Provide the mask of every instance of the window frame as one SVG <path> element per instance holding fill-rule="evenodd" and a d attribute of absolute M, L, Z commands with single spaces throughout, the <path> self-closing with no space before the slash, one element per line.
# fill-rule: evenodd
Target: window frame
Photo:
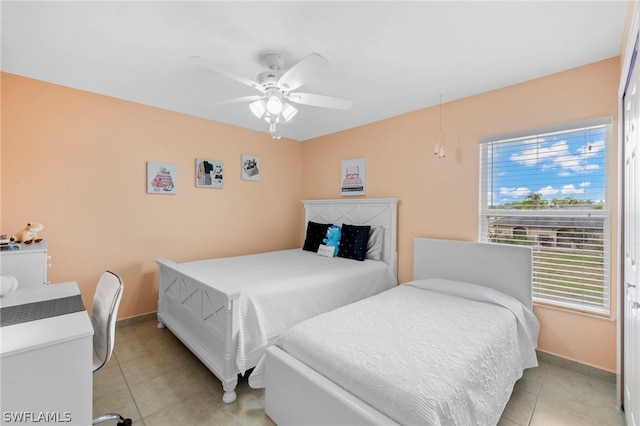
<path fill-rule="evenodd" d="M 598 118 L 566 123 L 559 125 L 481 138 L 479 142 L 480 153 L 479 202 L 479 241 L 493 243 L 489 237 L 489 222 L 491 216 L 516 217 L 533 217 L 584 218 L 599 218 L 603 220 L 603 249 L 605 255 L 603 259 L 603 287 L 604 297 L 602 307 L 586 306 L 578 302 L 568 302 L 537 295 L 534 288 L 533 303 L 555 306 L 611 318 L 613 293 L 611 279 L 611 270 L 613 255 L 612 234 L 612 190 L 615 177 L 612 172 L 612 155 L 614 147 L 613 134 L 613 121 L 612 116 Z M 605 132 L 604 165 L 605 169 L 603 186 L 605 193 L 603 209 L 576 210 L 566 209 L 510 209 L 490 208 L 489 201 L 489 145 L 493 143 L 497 144 L 522 139 L 522 140 L 539 138 L 549 134 L 561 132 L 580 131 L 588 128 L 604 126 Z M 543 247 L 537 244 L 533 249 Z M 535 275 L 533 284 L 535 287 Z"/>

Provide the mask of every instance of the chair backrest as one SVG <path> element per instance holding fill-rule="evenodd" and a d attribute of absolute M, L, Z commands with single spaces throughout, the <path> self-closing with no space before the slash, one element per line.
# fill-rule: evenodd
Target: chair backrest
<path fill-rule="evenodd" d="M 115 343 L 115 328 L 118 308 L 122 297 L 124 287 L 122 281 L 118 275 L 109 271 L 105 271 L 102 275 L 99 281 L 93 298 L 92 311 L 92 323 L 94 331 L 93 341 L 94 357 L 94 372 L 103 367 L 110 359 Z"/>

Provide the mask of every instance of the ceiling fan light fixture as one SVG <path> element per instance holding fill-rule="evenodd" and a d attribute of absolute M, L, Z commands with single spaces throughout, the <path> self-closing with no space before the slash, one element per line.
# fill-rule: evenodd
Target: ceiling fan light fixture
<path fill-rule="evenodd" d="M 259 91 L 261 95 L 245 96 L 207 105 L 233 104 L 247 102 L 253 115 L 259 118 L 263 118 L 269 126 L 269 130 L 273 138 L 280 139 L 278 125 L 284 121 L 289 122 L 297 115 L 298 110 L 291 103 L 320 107 L 346 110 L 352 106 L 353 102 L 349 100 L 311 93 L 296 93 L 295 90 L 302 86 L 312 77 L 320 75 L 328 65 L 328 60 L 316 53 L 311 53 L 294 65 L 285 70 L 285 57 L 279 54 L 268 54 L 264 56 L 264 62 L 269 69 L 258 74 L 257 79 L 251 79 L 226 69 L 201 57 L 193 57 L 201 65 Z"/>
<path fill-rule="evenodd" d="M 288 122 L 289 121 L 297 114 L 298 110 L 294 107 L 288 103 L 284 103 L 282 109 L 282 115 L 284 119 Z"/>
<path fill-rule="evenodd" d="M 267 99 L 266 104 L 266 109 L 269 113 L 274 115 L 278 115 L 282 112 L 283 106 L 282 100 L 277 96 L 271 96 Z"/>
<path fill-rule="evenodd" d="M 249 105 L 251 111 L 257 118 L 261 118 L 265 113 L 267 111 L 265 99 L 260 99 L 255 101 L 250 104 Z"/>

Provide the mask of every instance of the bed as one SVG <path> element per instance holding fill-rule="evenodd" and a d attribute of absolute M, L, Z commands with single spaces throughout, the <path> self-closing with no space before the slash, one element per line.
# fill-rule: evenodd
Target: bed
<path fill-rule="evenodd" d="M 178 263 L 165 259 L 156 259 L 159 269 L 158 328 L 168 327 L 220 380 L 224 389 L 223 400 L 227 404 L 235 401 L 238 376 L 253 368 L 262 357 L 266 348 L 284 331 L 302 320 L 396 286 L 397 282 L 397 198 L 371 199 L 304 200 L 306 230 L 312 224 L 346 224 L 372 227 L 379 231 L 377 258 L 358 261 L 337 257 L 327 258 L 303 249 L 284 250 L 241 256 Z"/>
<path fill-rule="evenodd" d="M 370 297 L 304 321 L 282 334 L 268 350 L 250 378 L 251 387 L 266 387 L 265 408 L 267 414 L 277 425 L 438 424 L 496 424 L 509 399 L 514 385 L 525 369 L 537 365 L 535 349 L 540 325 L 532 312 L 532 252 L 527 247 L 423 238 L 414 240 L 414 280 Z"/>

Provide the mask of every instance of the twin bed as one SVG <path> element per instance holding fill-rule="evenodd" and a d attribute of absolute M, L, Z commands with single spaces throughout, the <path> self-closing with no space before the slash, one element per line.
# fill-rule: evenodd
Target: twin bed
<path fill-rule="evenodd" d="M 482 243 L 416 238 L 414 244 L 414 280 L 373 296 L 304 321 L 282 334 L 270 348 L 249 379 L 252 387 L 266 387 L 265 411 L 277 425 L 438 424 L 497 424 L 517 380 L 525 369 L 537 365 L 535 350 L 539 329 L 538 322 L 531 312 L 531 252 L 529 248 Z"/>
<path fill-rule="evenodd" d="M 305 222 L 369 225 L 382 229 L 382 248 L 379 260 L 367 259 L 363 262 L 340 258 L 325 258 L 300 249 L 177 264 L 163 259 L 156 260 L 160 268 L 159 327 L 167 325 L 222 382 L 224 390 L 223 402 L 234 402 L 238 374 L 255 367 L 248 380 L 252 387 L 266 387 L 265 411 L 278 425 L 433 424 L 496 424 L 522 371 L 537 365 L 535 350 L 540 325 L 532 313 L 532 252 L 526 247 L 422 238 L 414 239 L 414 280 L 397 287 L 397 199 L 305 200 Z"/>
<path fill-rule="evenodd" d="M 283 331 L 304 320 L 391 288 L 397 285 L 397 199 L 304 200 L 306 228 L 308 223 L 364 225 L 377 229 L 379 237 L 375 257 L 359 261 L 339 257 L 327 258 L 302 249 L 284 250 L 260 254 L 178 263 L 165 259 L 157 259 L 159 274 L 158 327 L 168 327 L 221 381 L 224 389 L 223 402 L 230 403 L 235 401 L 238 375 L 254 367 L 263 356 L 265 350 Z"/>

